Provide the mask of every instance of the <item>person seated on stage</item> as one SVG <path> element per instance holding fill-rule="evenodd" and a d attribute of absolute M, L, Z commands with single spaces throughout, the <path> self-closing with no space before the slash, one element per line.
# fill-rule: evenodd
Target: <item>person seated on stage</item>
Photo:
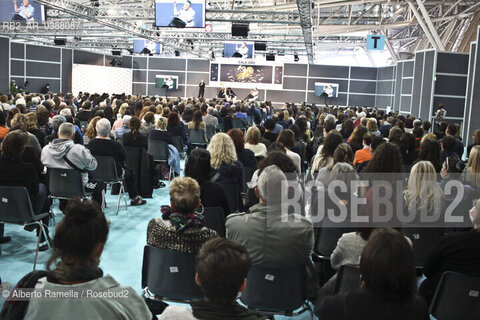
<path fill-rule="evenodd" d="M 22 186 L 26 188 L 29 194 L 32 207 L 37 215 L 38 214 L 49 212 L 49 202 L 47 198 L 46 186 L 39 182 L 39 176 L 37 171 L 32 164 L 22 160 L 22 156 L 27 148 L 28 140 L 27 133 L 21 130 L 14 130 L 6 135 L 1 144 L 0 169 L 0 186 Z M 4 243 L 10 241 L 10 237 L 4 237 L 4 226 L 0 222 L 0 243 Z M 47 243 L 43 244 L 46 240 L 42 234 L 40 250 L 43 251 L 48 249 Z M 42 219 L 44 226 L 48 238 L 48 228 L 49 216 Z M 40 230 L 35 224 L 32 228 L 25 228 L 29 231 L 37 230 L 37 235 Z"/>
<path fill-rule="evenodd" d="M 405 237 L 398 231 L 388 228 L 379 228 L 374 230 L 362 252 L 360 260 L 360 270 L 361 278 L 360 289 L 326 298 L 318 308 L 317 316 L 323 320 L 334 320 L 352 319 L 353 314 L 355 319 L 362 320 L 390 319 L 395 320 L 403 319 L 420 320 L 429 319 L 428 308 L 426 302 L 415 294 L 416 288 L 415 266 L 413 252 L 411 246 Z"/>
<path fill-rule="evenodd" d="M 247 123 L 247 116 L 245 112 L 241 112 L 243 111 L 241 106 L 239 105 L 238 104 L 235 108 L 235 118 L 244 120 L 245 123 Z"/>
<path fill-rule="evenodd" d="M 170 22 L 167 27 L 176 27 L 180 28 L 189 27 L 194 27 L 194 24 L 195 12 L 191 6 L 191 2 L 190 0 L 186 0 L 181 9 L 179 11 L 178 9 L 176 0 L 174 0 L 173 4 L 174 6 L 174 17 Z"/>
<path fill-rule="evenodd" d="M 140 126 L 141 126 L 139 117 L 133 116 L 130 121 L 129 123 L 129 127 L 131 131 L 123 134 L 123 145 L 126 147 L 139 147 L 144 149 L 147 150 L 148 146 L 148 142 L 147 137 L 139 132 Z"/>
<path fill-rule="evenodd" d="M 114 133 L 115 139 L 123 139 L 124 132 L 125 133 L 130 132 L 131 130 L 129 126 L 129 123 L 132 117 L 129 115 L 124 115 L 123 118 L 123 126 L 116 130 L 115 131 Z"/>
<path fill-rule="evenodd" d="M 41 319 L 48 315 L 49 320 L 65 319 L 65 314 L 69 312 L 69 319 L 100 319 L 104 318 L 150 320 L 153 316 L 142 297 L 131 287 L 121 286 L 112 276 L 104 274 L 103 270 L 99 268 L 100 260 L 109 232 L 109 224 L 99 205 L 88 201 L 73 200 L 67 207 L 65 216 L 56 228 L 53 244 L 53 252 L 47 264 L 47 271 L 29 273 L 17 284 L 17 288 L 29 287 L 34 289 L 38 296 L 45 297 L 48 291 L 52 293 L 65 293 L 73 290 L 81 292 L 93 289 L 109 297 L 93 299 L 84 296 L 76 299 L 31 299 L 26 302 L 24 319 Z M 6 319 L 17 318 L 12 316 L 8 316 L 8 312 L 16 314 L 14 309 L 19 304 L 11 303 L 6 303 L 1 315 L 7 314 Z"/>
<path fill-rule="evenodd" d="M 250 89 L 249 93 L 245 99 L 243 100 L 246 100 L 250 102 L 256 101 L 258 98 L 258 93 L 259 95 L 257 88 L 253 88 L 255 89 Z"/>
<path fill-rule="evenodd" d="M 247 251 L 245 247 L 229 240 L 224 238 L 216 238 L 208 241 L 200 250 L 196 260 L 196 270 L 195 281 L 202 289 L 205 295 L 203 299 L 190 302 L 191 310 L 187 307 L 183 306 L 171 306 L 167 307 L 160 317 L 159 320 L 176 319 L 190 320 L 203 319 L 231 319 L 260 320 L 269 319 L 269 317 L 261 314 L 256 311 L 248 309 L 236 302 L 239 293 L 245 290 L 247 284 L 246 280 L 250 266 L 250 259 Z"/>
<path fill-rule="evenodd" d="M 221 99 L 225 99 L 226 98 L 225 89 L 226 88 L 221 88 L 219 92 L 218 93 L 217 97 Z"/>
<path fill-rule="evenodd" d="M 236 95 L 233 90 L 230 87 L 226 89 L 226 93 L 225 94 L 228 99 L 232 100 L 237 97 L 236 96 Z"/>
<path fill-rule="evenodd" d="M 217 232 L 205 227 L 205 216 L 195 211 L 201 206 L 200 193 L 200 187 L 194 179 L 189 177 L 177 177 L 171 181 L 169 188 L 170 202 L 170 206 L 166 205 L 161 206 L 162 217 L 150 220 L 147 229 L 147 243 L 148 245 L 163 249 L 188 253 L 197 253 L 205 242 L 218 236 Z"/>
<path fill-rule="evenodd" d="M 125 166 L 126 152 L 123 146 L 118 142 L 110 139 L 109 135 L 111 128 L 111 122 L 104 118 L 98 121 L 96 125 L 97 137 L 91 140 L 88 145 L 88 148 L 93 156 L 109 156 L 114 158 L 116 163 L 117 172 L 119 176 L 124 176 L 125 186 L 131 200 L 130 204 L 131 206 L 144 205 L 146 202 L 139 194 L 136 186 L 134 173 Z"/>

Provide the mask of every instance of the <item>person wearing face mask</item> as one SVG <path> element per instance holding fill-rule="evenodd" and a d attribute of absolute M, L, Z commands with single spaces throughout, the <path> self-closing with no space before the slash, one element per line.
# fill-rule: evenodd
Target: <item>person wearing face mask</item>
<path fill-rule="evenodd" d="M 478 198 L 469 212 L 469 216 L 473 224 L 473 228 L 467 231 L 450 233 L 444 236 L 432 249 L 429 256 L 425 262 L 423 272 L 426 278 L 422 283 L 420 287 L 419 293 L 430 303 L 433 297 L 433 295 L 443 273 L 447 271 L 451 271 L 473 276 L 480 277 L 480 200 Z"/>

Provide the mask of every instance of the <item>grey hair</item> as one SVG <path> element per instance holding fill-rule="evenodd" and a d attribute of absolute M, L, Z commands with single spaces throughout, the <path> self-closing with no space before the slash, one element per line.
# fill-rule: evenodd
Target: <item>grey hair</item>
<path fill-rule="evenodd" d="M 66 118 L 64 116 L 60 115 L 56 115 L 52 118 L 51 123 L 52 127 L 54 131 L 58 131 L 61 124 L 65 123 L 66 122 Z"/>
<path fill-rule="evenodd" d="M 212 107 L 208 107 L 207 112 L 208 114 L 213 115 L 214 115 L 215 111 L 216 110 Z"/>
<path fill-rule="evenodd" d="M 258 179 L 257 187 L 259 194 L 261 200 L 266 203 L 281 203 L 283 199 L 287 198 L 287 189 L 282 182 L 287 182 L 287 179 L 284 173 L 276 165 L 272 165 L 265 168 L 260 175 Z"/>
<path fill-rule="evenodd" d="M 329 114 L 325 117 L 324 122 L 326 122 L 330 120 L 336 121 L 335 116 L 331 114 Z"/>
<path fill-rule="evenodd" d="M 75 128 L 73 124 L 66 122 L 65 122 L 61 124 L 58 131 L 58 135 L 60 136 L 73 137 L 75 134 Z"/>
<path fill-rule="evenodd" d="M 109 120 L 104 118 L 102 118 L 96 123 L 96 127 L 97 135 L 101 137 L 108 137 L 111 129 L 111 124 Z"/>
<path fill-rule="evenodd" d="M 123 118 L 123 125 L 127 127 L 128 127 L 130 121 L 132 117 L 129 115 L 124 115 Z"/>
<path fill-rule="evenodd" d="M 338 181 L 343 181 L 347 183 L 347 185 L 353 180 L 356 178 L 356 172 L 357 172 L 353 166 L 348 163 L 344 162 L 339 162 L 334 165 L 330 173 L 329 182 Z"/>
<path fill-rule="evenodd" d="M 62 116 L 67 117 L 72 116 L 72 113 L 70 109 L 68 108 L 63 108 L 65 109 L 61 109 L 59 113 Z"/>

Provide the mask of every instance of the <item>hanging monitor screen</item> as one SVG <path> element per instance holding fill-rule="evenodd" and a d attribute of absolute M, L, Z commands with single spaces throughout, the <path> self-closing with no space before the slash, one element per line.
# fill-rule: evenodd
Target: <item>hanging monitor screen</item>
<path fill-rule="evenodd" d="M 205 28 L 205 0 L 155 0 L 155 26 L 158 27 L 192 28 Z"/>
<path fill-rule="evenodd" d="M 166 75 L 156 75 L 155 78 L 155 87 L 157 88 L 161 88 L 174 89 L 174 90 L 178 89 L 178 76 Z"/>
<path fill-rule="evenodd" d="M 251 59 L 254 57 L 254 42 L 253 42 L 234 41 L 236 42 L 225 42 L 224 45 L 224 57 L 226 58 L 230 58 L 230 57 L 234 58 Z"/>
<path fill-rule="evenodd" d="M 153 41 L 152 40 L 142 39 L 134 39 L 133 42 L 134 53 L 153 54 L 157 54 L 161 53 L 161 44 Z"/>
<path fill-rule="evenodd" d="M 46 19 L 45 16 L 45 10 L 44 6 L 39 4 L 34 1 L 24 0 L 0 0 L 0 20 L 3 24 L 4 30 L 6 26 L 5 23 L 7 22 L 24 23 L 33 23 L 44 24 Z"/>

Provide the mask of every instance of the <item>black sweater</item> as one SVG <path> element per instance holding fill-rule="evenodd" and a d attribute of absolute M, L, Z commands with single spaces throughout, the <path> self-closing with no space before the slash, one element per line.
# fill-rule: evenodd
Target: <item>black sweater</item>
<path fill-rule="evenodd" d="M 378 295 L 367 292 L 364 288 L 359 290 L 326 298 L 319 310 L 319 319 L 324 320 L 387 320 L 428 320 L 429 316 L 427 306 L 424 300 L 420 297 L 416 296 L 406 301 L 388 301 Z"/>
<path fill-rule="evenodd" d="M 480 277 L 480 231 L 473 229 L 469 231 L 450 233 L 444 236 L 433 248 L 429 256 L 424 265 L 423 273 L 427 278 L 422 284 L 420 290 L 420 294 L 425 297 L 427 301 L 430 301 L 444 271 L 451 271 L 478 277 Z"/>

